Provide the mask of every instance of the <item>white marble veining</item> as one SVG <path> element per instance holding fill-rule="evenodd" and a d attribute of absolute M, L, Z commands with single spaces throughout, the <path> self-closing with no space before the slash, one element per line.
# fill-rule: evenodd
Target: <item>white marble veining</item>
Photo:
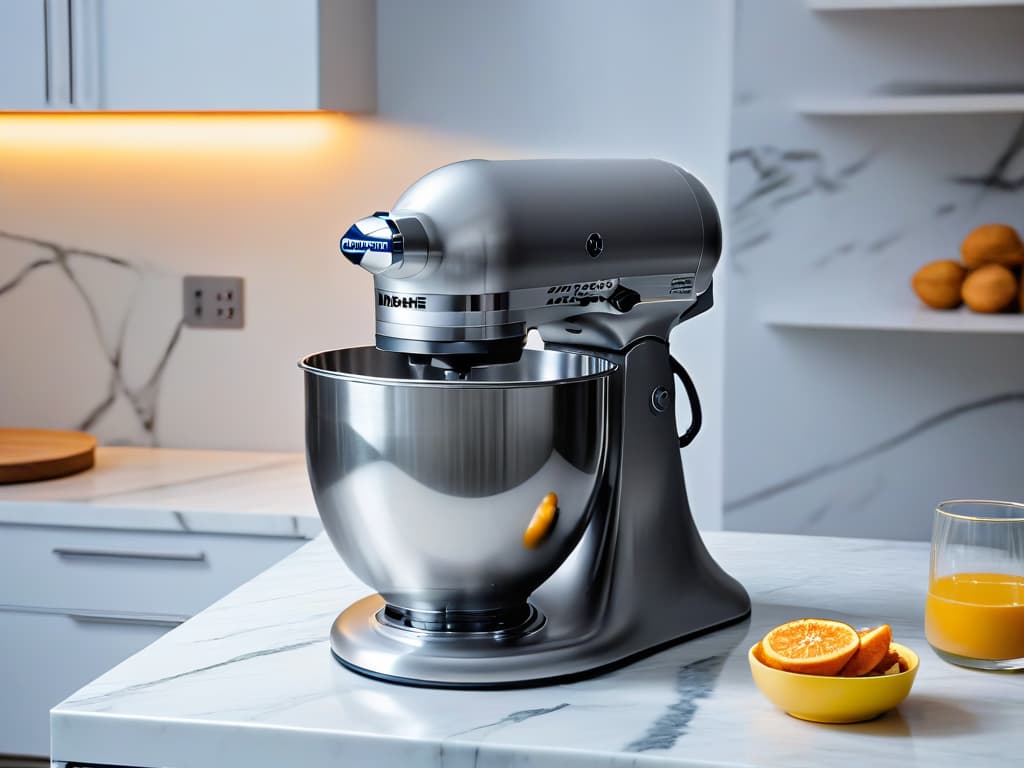
<path fill-rule="evenodd" d="M 9 423 L 82 429 L 98 435 L 104 442 L 155 445 L 158 441 L 159 401 L 166 368 L 182 336 L 181 274 L 160 269 L 142 260 L 11 231 L 0 231 L 0 298 L 0 313 L 10 319 L 4 339 L 10 359 L 26 360 L 25 370 L 9 379 L 10 395 L 0 408 Z M 59 396 L 49 388 L 57 381 L 66 381 L 68 371 L 74 371 L 73 386 L 65 386 Z M 32 333 L 16 333 L 24 318 L 33 318 Z"/>
<path fill-rule="evenodd" d="M 500 692 L 447 691 L 401 687 L 364 678 L 341 667 L 330 654 L 326 634 L 337 611 L 369 590 L 355 579 L 322 536 L 61 703 L 51 714 L 53 759 L 107 764 L 193 768 L 230 764 L 255 766 L 420 765 L 440 766 L 829 765 L 1005 765 L 1018 764 L 1024 746 L 1022 677 L 965 671 L 940 661 L 924 642 L 922 624 L 928 557 L 926 544 L 735 533 L 710 533 L 705 537 L 714 555 L 750 589 L 754 604 L 751 621 L 675 647 L 617 671 L 574 684 Z M 769 627 L 787 619 L 809 615 L 838 616 L 858 625 L 889 621 L 898 639 L 921 654 L 921 668 L 911 696 L 896 710 L 870 723 L 840 726 L 815 725 L 789 718 L 760 696 L 751 680 L 746 658 L 747 647 Z"/>
<path fill-rule="evenodd" d="M 49 481 L 0 486 L 0 524 L 46 525 L 304 537 L 313 538 L 321 529 L 306 472 L 304 457 L 300 454 L 124 447 L 99 447 L 95 467 L 82 473 Z"/>

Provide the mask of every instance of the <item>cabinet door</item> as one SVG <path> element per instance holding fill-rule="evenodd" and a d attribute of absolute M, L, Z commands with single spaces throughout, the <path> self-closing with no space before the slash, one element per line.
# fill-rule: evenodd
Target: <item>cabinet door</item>
<path fill-rule="evenodd" d="M 112 110 L 304 110 L 317 108 L 319 93 L 318 68 L 318 3 L 314 0 L 177 0 L 170 2 L 127 0 L 101 0 L 98 10 L 99 38 L 102 42 L 100 73 L 100 108 Z"/>
<path fill-rule="evenodd" d="M 170 629 L 166 624 L 138 619 L 131 620 L 97 617 L 0 610 L 0 754 L 13 754 L 45 757 L 49 755 L 49 709 L 84 685 L 151 643 Z"/>
<path fill-rule="evenodd" d="M 39 110 L 47 107 L 46 0 L 0 0 L 0 110 Z"/>

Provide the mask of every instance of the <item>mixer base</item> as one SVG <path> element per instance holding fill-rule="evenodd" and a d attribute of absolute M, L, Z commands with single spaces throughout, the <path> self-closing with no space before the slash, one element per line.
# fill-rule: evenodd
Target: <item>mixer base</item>
<path fill-rule="evenodd" d="M 349 670 L 382 681 L 420 687 L 462 689 L 509 689 L 564 683 L 602 674 L 682 642 L 748 619 L 750 610 L 720 616 L 708 622 L 657 640 L 641 626 L 632 631 L 613 633 L 599 630 L 582 634 L 550 624 L 538 610 L 534 621 L 513 635 L 499 632 L 441 632 L 396 626 L 384 613 L 385 603 L 379 595 L 372 595 L 353 604 L 339 615 L 331 630 L 331 650 L 336 659 Z"/>

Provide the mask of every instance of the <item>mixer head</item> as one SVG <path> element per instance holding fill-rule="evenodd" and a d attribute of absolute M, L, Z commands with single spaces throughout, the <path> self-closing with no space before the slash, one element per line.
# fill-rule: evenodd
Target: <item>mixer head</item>
<path fill-rule="evenodd" d="M 567 321 L 586 313 L 627 314 L 646 302 L 674 302 L 681 316 L 709 287 L 721 248 L 721 226 L 713 200 L 699 180 L 676 165 L 656 160 L 552 160 L 496 161 L 472 160 L 451 164 L 426 175 L 407 189 L 390 212 L 378 212 L 355 223 L 341 239 L 341 251 L 351 262 L 374 274 L 376 301 L 376 344 L 379 349 L 407 353 L 415 363 L 454 370 L 456 377 L 469 366 L 517 360 L 529 329 Z"/>

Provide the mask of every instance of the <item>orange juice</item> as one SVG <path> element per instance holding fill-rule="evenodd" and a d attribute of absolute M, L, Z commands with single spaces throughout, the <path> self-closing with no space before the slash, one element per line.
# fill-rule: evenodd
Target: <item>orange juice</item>
<path fill-rule="evenodd" d="M 1000 660 L 1024 658 L 1024 576 L 989 573 L 960 573 L 932 580 L 927 598 L 925 627 L 927 640 L 934 648 L 963 657 L 988 660 Z"/>

